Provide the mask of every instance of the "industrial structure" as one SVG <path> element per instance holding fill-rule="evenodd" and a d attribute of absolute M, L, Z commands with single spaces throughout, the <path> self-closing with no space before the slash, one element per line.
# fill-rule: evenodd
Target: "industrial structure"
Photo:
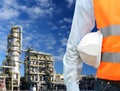
<path fill-rule="evenodd" d="M 48 54 L 49 53 L 37 52 L 31 49 L 29 49 L 26 51 L 25 60 L 25 66 L 24 64 L 25 72 L 24 70 L 25 74 L 25 78 L 27 81 L 29 85 L 29 88 L 36 88 L 37 91 L 42 91 L 42 89 L 45 89 L 52 88 L 51 85 L 52 87 L 51 83 L 53 83 L 54 79 L 54 70 L 53 63 L 53 59 L 52 55 Z"/>
<path fill-rule="evenodd" d="M 22 27 L 20 26 L 13 26 L 9 34 L 8 33 L 7 44 L 7 48 L 6 57 L 1 66 L 0 67 L 0 91 L 8 91 L 6 90 L 13 91 L 25 90 L 36 91 L 49 91 L 47 90 L 53 91 L 51 90 L 58 91 L 65 91 L 66 88 L 64 84 L 64 78 L 62 74 L 56 74 L 54 68 L 54 61 L 55 61 L 52 55 L 51 54 L 38 51 L 36 51 L 30 48 L 26 50 L 23 50 L 22 47 Z M 89 77 L 85 78 L 87 77 L 83 75 L 84 76 L 80 76 L 80 88 L 83 89 L 92 89 L 91 87 L 93 86 L 94 80 L 94 76 Z M 20 77 L 20 63 L 24 63 L 24 77 Z M 22 52 L 25 52 L 25 55 L 24 62 L 20 61 L 20 57 Z M 89 84 L 89 86 L 83 85 L 85 84 Z M 87 79 L 89 81 L 83 81 Z"/>
<path fill-rule="evenodd" d="M 7 43 L 7 48 L 6 57 L 4 61 L 2 62 L 2 66 L 0 66 L 2 69 L 2 74 L 6 75 L 5 76 L 4 80 L 5 86 L 7 89 L 7 90 L 14 91 L 19 91 L 19 89 L 22 89 L 22 85 L 26 82 L 27 84 L 25 84 L 27 86 L 27 90 L 34 89 L 36 89 L 38 91 L 43 91 L 49 89 L 56 89 L 60 87 L 62 81 L 62 86 L 63 84 L 63 78 L 60 82 L 60 75 L 55 74 L 54 69 L 54 63 L 53 65 L 54 60 L 52 55 L 48 53 L 41 52 L 35 51 L 34 50 L 29 48 L 30 49 L 24 50 L 22 48 L 22 27 L 20 26 L 13 26 L 11 29 L 10 33 L 8 34 Z M 25 52 L 24 65 L 24 70 L 25 74 L 24 80 L 25 82 L 22 82 L 21 82 L 20 77 L 20 63 L 23 63 L 20 61 L 20 57 L 22 52 Z M 3 77 L 2 75 L 1 77 Z"/>
<path fill-rule="evenodd" d="M 6 81 L 6 86 L 8 90 L 13 90 L 11 91 L 15 90 L 19 90 L 20 84 L 20 58 L 22 46 L 22 28 L 19 26 L 13 26 L 10 33 L 9 34 L 7 40 L 7 46 L 6 59 L 3 64 L 4 66 L 3 65 L 3 70 L 4 74 L 8 75 L 7 76 Z"/>

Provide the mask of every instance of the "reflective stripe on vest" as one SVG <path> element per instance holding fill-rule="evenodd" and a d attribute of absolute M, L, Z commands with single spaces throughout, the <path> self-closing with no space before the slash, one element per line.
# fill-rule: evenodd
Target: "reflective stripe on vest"
<path fill-rule="evenodd" d="M 103 35 L 103 37 L 115 36 L 119 36 L 120 34 L 120 25 L 111 25 L 113 26 L 104 27 L 106 28 L 101 28 L 101 31 Z"/>
<path fill-rule="evenodd" d="M 102 79 L 115 80 L 120 80 L 120 7 L 119 3 L 120 5 L 120 0 L 93 0 L 94 10 L 97 26 L 98 29 L 100 29 L 103 35 L 103 39 L 102 52 L 101 63 L 98 69 L 97 70 L 97 77 Z"/>
<path fill-rule="evenodd" d="M 120 25 L 114 25 L 112 26 L 111 24 L 111 26 L 103 28 L 101 28 L 101 32 L 103 35 L 103 42 L 102 49 L 102 53 L 101 62 L 102 60 L 100 67 L 98 68 L 97 75 L 99 78 L 113 80 L 120 80 L 120 70 L 119 72 L 120 68 Z"/>
<path fill-rule="evenodd" d="M 109 62 L 116 63 L 120 63 L 120 53 L 102 53 L 102 59 L 101 57 L 102 62 Z"/>
<path fill-rule="evenodd" d="M 102 52 L 120 52 L 120 25 L 112 25 L 110 26 L 105 28 L 101 28 L 101 31 L 103 35 L 103 39 Z"/>
<path fill-rule="evenodd" d="M 101 33 L 103 34 L 103 42 L 102 53 L 102 57 L 101 58 L 102 62 L 110 62 L 117 63 L 118 62 L 119 64 L 120 60 L 120 39 L 119 41 L 120 35 L 120 25 L 115 25 L 111 26 L 104 28 L 101 29 Z"/>

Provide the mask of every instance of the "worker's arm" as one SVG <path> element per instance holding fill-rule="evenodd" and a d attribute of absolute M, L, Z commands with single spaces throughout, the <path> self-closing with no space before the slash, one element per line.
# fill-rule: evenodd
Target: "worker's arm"
<path fill-rule="evenodd" d="M 76 0 L 76 2 L 74 14 L 71 30 L 67 45 L 66 53 L 65 53 L 63 61 L 64 67 L 64 77 L 65 83 L 67 87 L 67 91 L 79 91 L 79 75 L 81 71 L 83 66 L 83 62 L 81 60 L 79 55 L 78 54 L 77 50 L 77 46 L 81 39 L 84 35 L 92 30 L 95 24 L 95 22 L 93 10 L 92 0 Z"/>

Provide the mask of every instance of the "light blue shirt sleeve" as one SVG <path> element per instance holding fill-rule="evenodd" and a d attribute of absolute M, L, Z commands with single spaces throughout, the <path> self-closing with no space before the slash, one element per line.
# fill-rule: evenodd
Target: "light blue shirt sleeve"
<path fill-rule="evenodd" d="M 68 41 L 67 45 L 66 52 L 63 59 L 64 69 L 64 79 L 67 89 L 67 91 L 80 91 L 79 88 L 79 75 L 82 69 L 83 65 L 83 63 L 79 55 L 77 50 L 77 46 L 83 36 L 88 33 L 93 29 L 95 25 L 95 21 L 93 9 L 93 1 L 91 0 L 76 0 L 75 10 L 74 13 L 72 25 L 71 30 Z"/>

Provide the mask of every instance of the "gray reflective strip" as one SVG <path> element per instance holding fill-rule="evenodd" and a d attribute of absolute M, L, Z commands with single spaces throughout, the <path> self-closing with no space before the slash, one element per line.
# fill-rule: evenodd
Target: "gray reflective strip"
<path fill-rule="evenodd" d="M 120 53 L 102 53 L 102 59 L 101 57 L 102 62 L 120 62 Z"/>
<path fill-rule="evenodd" d="M 107 37 L 113 35 L 120 35 L 120 25 L 111 25 L 113 26 L 109 26 L 101 29 L 101 31 L 103 35 L 103 37 Z"/>

